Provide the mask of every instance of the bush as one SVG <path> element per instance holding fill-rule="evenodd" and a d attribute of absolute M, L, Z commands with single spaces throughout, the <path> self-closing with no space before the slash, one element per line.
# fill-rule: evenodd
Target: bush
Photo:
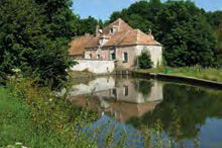
<path fill-rule="evenodd" d="M 147 51 L 142 51 L 142 53 L 139 57 L 138 55 L 138 60 L 139 68 L 144 69 L 152 68 L 153 64 L 153 62 L 151 60 L 150 53 Z"/>

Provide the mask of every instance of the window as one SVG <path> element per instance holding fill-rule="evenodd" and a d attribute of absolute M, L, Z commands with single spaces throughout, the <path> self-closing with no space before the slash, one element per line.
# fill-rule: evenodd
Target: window
<path fill-rule="evenodd" d="M 100 59 L 100 55 L 98 53 L 97 58 L 98 59 Z"/>
<path fill-rule="evenodd" d="M 115 60 L 116 59 L 115 52 L 111 53 L 111 60 Z"/>
<path fill-rule="evenodd" d="M 89 54 L 89 58 L 92 59 L 92 54 Z"/>
<path fill-rule="evenodd" d="M 123 62 L 126 63 L 128 62 L 128 54 L 129 53 L 125 52 L 123 54 Z"/>
<path fill-rule="evenodd" d="M 112 27 L 110 30 L 111 35 L 112 34 L 114 33 L 114 29 Z"/>
<path fill-rule="evenodd" d="M 117 95 L 117 90 L 115 89 L 112 90 L 112 95 L 116 97 Z"/>
<path fill-rule="evenodd" d="M 118 32 L 118 26 L 113 26 L 110 30 L 110 34 L 116 34 L 114 33 Z"/>
<path fill-rule="evenodd" d="M 128 86 L 124 86 L 124 96 L 128 96 Z"/>

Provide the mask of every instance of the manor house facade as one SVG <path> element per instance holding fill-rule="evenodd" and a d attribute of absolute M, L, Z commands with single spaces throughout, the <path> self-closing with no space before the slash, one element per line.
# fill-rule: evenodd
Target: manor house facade
<path fill-rule="evenodd" d="M 96 36 L 88 34 L 83 36 L 75 38 L 70 44 L 71 46 L 69 50 L 69 54 L 70 56 L 80 60 L 81 59 L 99 61 L 115 61 L 115 68 L 119 68 L 132 69 L 136 68 L 137 64 L 137 57 L 141 54 L 144 49 L 150 52 L 151 59 L 153 63 L 153 67 L 156 67 L 162 63 L 162 45 L 155 40 L 151 30 L 149 28 L 148 31 L 150 33 L 146 34 L 138 29 L 134 29 L 121 19 L 118 19 L 103 29 L 100 29 L 98 25 L 96 28 Z"/>

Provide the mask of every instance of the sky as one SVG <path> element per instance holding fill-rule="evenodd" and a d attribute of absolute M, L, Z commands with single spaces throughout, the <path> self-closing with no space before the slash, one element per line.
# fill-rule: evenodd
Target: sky
<path fill-rule="evenodd" d="M 92 16 L 96 18 L 96 19 L 107 20 L 108 20 L 113 11 L 119 11 L 130 6 L 132 4 L 139 0 L 74 0 L 73 11 L 81 17 L 79 18 L 85 18 L 89 16 Z M 207 11 L 211 11 L 222 10 L 222 0 L 193 0 L 196 4 L 198 7 L 203 8 Z M 163 2 L 167 0 L 162 0 Z"/>

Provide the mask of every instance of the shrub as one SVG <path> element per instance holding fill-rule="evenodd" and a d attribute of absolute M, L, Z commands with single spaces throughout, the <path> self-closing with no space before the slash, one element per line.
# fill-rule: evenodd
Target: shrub
<path fill-rule="evenodd" d="M 143 52 L 142 50 L 142 53 L 139 57 L 138 55 L 138 60 L 139 68 L 144 69 L 152 68 L 153 64 L 153 62 L 151 60 L 150 53 L 149 52 L 144 50 Z"/>

